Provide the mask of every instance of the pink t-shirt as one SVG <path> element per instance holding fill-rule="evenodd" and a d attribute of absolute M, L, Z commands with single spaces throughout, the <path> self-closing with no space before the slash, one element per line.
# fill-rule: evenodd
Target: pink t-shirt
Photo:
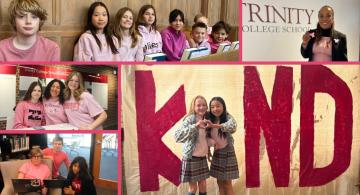
<path fill-rule="evenodd" d="M 83 92 L 80 96 L 80 101 L 76 101 L 76 99 L 72 96 L 69 100 L 65 101 L 64 106 L 65 112 L 69 121 L 70 124 L 75 126 L 78 127 L 82 126 L 89 125 L 95 121 L 94 117 L 95 117 L 100 114 L 104 111 L 102 107 L 98 104 L 92 95 L 88 92 Z M 99 125 L 96 129 L 97 130 L 101 130 L 103 126 Z"/>
<path fill-rule="evenodd" d="M 82 34 L 74 48 L 74 61 L 119 61 L 119 54 L 113 54 L 109 45 L 107 44 L 105 34 L 96 34 L 97 38 L 100 40 L 101 46 L 103 48 L 100 49 L 96 42 L 95 38 L 93 36 L 90 31 L 86 31 L 86 32 Z M 114 36 L 113 39 L 115 46 L 119 45 L 118 44 L 117 40 Z"/>
<path fill-rule="evenodd" d="M 53 178 L 59 176 L 59 169 L 62 163 L 66 163 L 64 164 L 68 167 L 70 166 L 70 162 L 67 155 L 64 151 L 55 152 L 52 148 L 47 148 L 43 150 L 43 155 L 46 156 L 52 156 L 53 158 Z"/>
<path fill-rule="evenodd" d="M 68 121 L 62 104 L 57 100 L 51 99 L 51 98 L 47 100 L 44 98 L 43 97 L 43 102 L 45 113 L 46 125 L 51 125 L 64 123 L 68 123 Z"/>
<path fill-rule="evenodd" d="M 15 117 L 13 127 L 14 129 L 27 128 L 35 126 L 41 126 L 45 125 L 45 121 L 44 108 L 43 104 L 41 102 L 35 103 L 30 102 L 32 101 L 22 101 L 17 104 L 15 112 Z"/>
<path fill-rule="evenodd" d="M 24 174 L 24 178 L 27 179 L 39 179 L 43 180 L 49 178 L 51 175 L 49 167 L 46 164 L 42 163 L 38 165 L 35 165 L 30 162 L 27 162 L 21 166 L 19 170 L 19 172 Z"/>
<path fill-rule="evenodd" d="M 26 50 L 17 49 L 13 44 L 13 39 L 16 37 L 11 37 L 0 41 L 0 61 L 60 61 L 60 49 L 58 45 L 54 42 L 42 36 L 38 35 L 35 44 L 30 48 Z"/>
<path fill-rule="evenodd" d="M 330 37 L 322 37 L 318 44 L 314 43 L 313 46 L 313 61 L 332 61 L 332 42 Z"/>
<path fill-rule="evenodd" d="M 139 36 L 138 42 L 133 49 L 131 46 L 132 42 L 131 36 L 124 36 L 121 41 L 121 47 L 118 49 L 120 57 L 120 61 L 143 61 L 144 59 L 143 49 L 142 45 L 143 45 L 141 36 L 140 38 Z"/>

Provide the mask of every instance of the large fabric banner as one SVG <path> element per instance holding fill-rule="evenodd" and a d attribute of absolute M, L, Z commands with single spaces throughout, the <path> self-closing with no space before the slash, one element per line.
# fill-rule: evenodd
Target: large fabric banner
<path fill-rule="evenodd" d="M 241 178 L 232 181 L 235 194 L 260 195 L 264 194 L 273 195 L 286 194 L 301 195 L 333 194 L 340 195 L 355 195 L 359 193 L 360 139 L 360 65 L 214 65 L 210 66 L 196 65 L 123 65 L 122 70 L 122 109 L 124 136 L 123 162 L 127 194 L 135 195 L 166 194 L 186 194 L 188 185 L 180 182 L 182 144 L 175 142 L 174 135 L 176 129 L 181 125 L 183 117 L 188 113 L 191 100 L 198 95 L 203 95 L 209 102 L 212 97 L 219 96 L 225 100 L 228 112 L 237 120 L 237 131 L 233 134 L 235 151 Z M 207 190 L 210 195 L 219 195 L 216 179 L 210 177 L 207 181 Z"/>

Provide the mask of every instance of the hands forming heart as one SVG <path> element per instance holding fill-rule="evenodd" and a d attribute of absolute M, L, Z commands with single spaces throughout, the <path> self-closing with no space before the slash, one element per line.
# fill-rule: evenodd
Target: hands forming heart
<path fill-rule="evenodd" d="M 201 119 L 203 120 L 199 120 L 196 124 L 196 127 L 199 128 L 212 128 L 214 124 L 209 120 L 205 119 Z"/>

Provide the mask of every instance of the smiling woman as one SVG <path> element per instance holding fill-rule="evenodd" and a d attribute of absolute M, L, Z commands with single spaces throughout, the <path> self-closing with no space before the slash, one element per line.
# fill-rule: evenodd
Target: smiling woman
<path fill-rule="evenodd" d="M 348 61 L 347 54 L 347 45 L 346 36 L 340 32 L 334 29 L 334 11 L 332 7 L 326 5 L 321 8 L 318 13 L 318 21 L 317 28 L 309 31 L 304 34 L 302 38 L 301 53 L 304 58 L 309 58 L 309 61 Z"/>
<path fill-rule="evenodd" d="M 65 86 L 63 82 L 57 79 L 55 79 L 51 81 L 50 82 L 45 89 L 43 102 L 45 113 L 46 125 L 52 125 L 56 124 L 67 123 L 68 121 L 63 106 L 65 100 L 64 99 L 64 92 Z"/>

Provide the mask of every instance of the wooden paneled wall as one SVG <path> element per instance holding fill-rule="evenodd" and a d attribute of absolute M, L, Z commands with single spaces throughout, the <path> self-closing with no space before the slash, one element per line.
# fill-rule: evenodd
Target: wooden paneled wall
<path fill-rule="evenodd" d="M 185 21 L 186 29 L 189 29 L 193 23 L 194 16 L 199 13 L 203 13 L 209 17 L 209 24 L 212 25 L 220 20 L 224 20 L 230 24 L 233 28 L 231 34 L 231 39 L 237 39 L 239 25 L 238 24 L 238 17 L 239 13 L 238 6 L 238 0 L 102 0 L 107 6 L 111 15 L 110 21 L 114 21 L 112 20 L 118 9 L 127 6 L 134 10 L 136 15 L 141 6 L 148 3 L 153 5 L 157 12 L 157 17 L 159 29 L 162 29 L 168 25 L 168 16 L 171 10 L 176 8 L 182 10 L 185 15 Z M 72 59 L 74 42 L 81 33 L 86 21 L 87 9 L 94 0 L 38 0 L 41 5 L 48 11 L 48 18 L 42 29 L 41 34 L 57 42 L 61 48 L 61 58 L 65 61 L 71 61 Z M 9 23 L 8 8 L 11 0 L 0 0 L 0 39 L 1 39 L 11 36 L 13 32 Z"/>

